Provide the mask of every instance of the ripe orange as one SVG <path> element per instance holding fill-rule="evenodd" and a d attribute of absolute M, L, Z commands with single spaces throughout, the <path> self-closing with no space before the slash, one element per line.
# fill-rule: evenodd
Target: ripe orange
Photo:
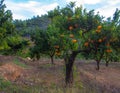
<path fill-rule="evenodd" d="M 75 43 L 78 41 L 75 39 L 73 39 L 72 42 Z"/>
<path fill-rule="evenodd" d="M 102 39 L 99 39 L 98 42 L 101 43 L 102 41 Z"/>
<path fill-rule="evenodd" d="M 112 51 L 110 48 L 109 52 L 111 53 Z"/>
<path fill-rule="evenodd" d="M 70 38 L 74 38 L 74 35 L 72 34 L 69 35 Z"/>
<path fill-rule="evenodd" d="M 69 26 L 69 30 L 73 30 L 73 26 Z"/>
<path fill-rule="evenodd" d="M 100 33 L 102 31 L 99 29 L 95 31 L 97 32 L 95 33 Z"/>
<path fill-rule="evenodd" d="M 88 47 L 89 43 L 87 41 L 86 43 L 85 41 L 84 46 Z"/>
<path fill-rule="evenodd" d="M 106 51 L 107 53 L 111 53 L 113 51 L 111 49 L 107 49 Z"/>
<path fill-rule="evenodd" d="M 96 28 L 99 30 L 103 27 L 100 25 Z"/>
<path fill-rule="evenodd" d="M 53 47 L 58 48 L 59 48 L 59 45 L 56 45 Z"/>

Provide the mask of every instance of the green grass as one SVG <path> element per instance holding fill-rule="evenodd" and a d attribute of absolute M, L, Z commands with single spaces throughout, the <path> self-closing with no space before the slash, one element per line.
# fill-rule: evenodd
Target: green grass
<path fill-rule="evenodd" d="M 7 88 L 11 86 L 11 82 L 3 79 L 4 78 L 0 77 L 0 90 L 7 90 Z"/>

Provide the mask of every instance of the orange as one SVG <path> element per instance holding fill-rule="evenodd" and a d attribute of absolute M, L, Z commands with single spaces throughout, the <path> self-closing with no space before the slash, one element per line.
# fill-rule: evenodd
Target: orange
<path fill-rule="evenodd" d="M 113 51 L 111 49 L 107 49 L 106 51 L 107 53 L 111 53 Z"/>
<path fill-rule="evenodd" d="M 102 39 L 99 39 L 98 42 L 101 43 L 102 41 Z"/>
<path fill-rule="evenodd" d="M 72 34 L 69 35 L 70 38 L 74 38 L 74 35 Z"/>
<path fill-rule="evenodd" d="M 75 39 L 73 39 L 72 42 L 75 43 L 78 41 Z"/>
<path fill-rule="evenodd" d="M 59 45 L 56 45 L 53 47 L 58 48 L 59 48 Z"/>
<path fill-rule="evenodd" d="M 89 43 L 87 41 L 86 43 L 85 41 L 84 46 L 88 47 Z"/>
<path fill-rule="evenodd" d="M 69 26 L 69 30 L 73 30 L 73 26 Z"/>
<path fill-rule="evenodd" d="M 100 33 L 102 31 L 100 30 L 96 30 L 96 33 Z"/>
<path fill-rule="evenodd" d="M 96 28 L 99 30 L 103 27 L 101 25 Z"/>

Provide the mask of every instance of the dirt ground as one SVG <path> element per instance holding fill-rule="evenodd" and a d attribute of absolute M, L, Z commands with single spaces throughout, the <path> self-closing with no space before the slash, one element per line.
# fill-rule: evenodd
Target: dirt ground
<path fill-rule="evenodd" d="M 64 61 L 62 60 L 56 59 L 55 61 L 55 65 L 51 65 L 50 60 L 50 59 L 45 58 L 38 61 L 34 61 L 34 62 L 29 60 L 17 57 L 9 56 L 0 56 L 0 76 L 5 77 L 3 78 L 10 81 L 14 84 L 24 86 L 43 86 L 43 85 L 50 88 L 56 85 L 59 87 L 64 87 L 64 72 L 65 74 Z M 78 88 L 78 83 L 83 84 L 79 86 L 85 90 L 84 92 L 73 92 L 76 93 L 88 93 L 89 90 L 94 91 L 89 93 L 120 93 L 120 63 L 110 63 L 109 67 L 105 67 L 105 63 L 101 63 L 100 70 L 98 71 L 95 69 L 96 65 L 94 61 L 89 61 L 81 60 L 83 61 L 77 60 L 75 63 L 75 69 L 74 73 L 76 73 L 75 76 L 74 80 L 75 84 L 74 84 L 73 88 Z M 16 64 L 12 61 L 16 61 L 13 59 L 16 59 L 21 63 L 26 65 L 28 67 L 23 67 Z M 41 91 L 40 93 L 42 93 Z"/>

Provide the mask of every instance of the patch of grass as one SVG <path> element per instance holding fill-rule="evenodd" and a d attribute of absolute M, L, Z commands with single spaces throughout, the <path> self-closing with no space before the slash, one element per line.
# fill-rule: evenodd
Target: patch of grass
<path fill-rule="evenodd" d="M 29 66 L 25 65 L 27 64 L 21 63 L 16 57 L 13 62 L 15 64 L 24 68 L 27 68 Z"/>
<path fill-rule="evenodd" d="M 9 87 L 11 86 L 11 82 L 3 79 L 4 78 L 0 77 L 0 91 L 4 91 L 5 90 Z"/>

